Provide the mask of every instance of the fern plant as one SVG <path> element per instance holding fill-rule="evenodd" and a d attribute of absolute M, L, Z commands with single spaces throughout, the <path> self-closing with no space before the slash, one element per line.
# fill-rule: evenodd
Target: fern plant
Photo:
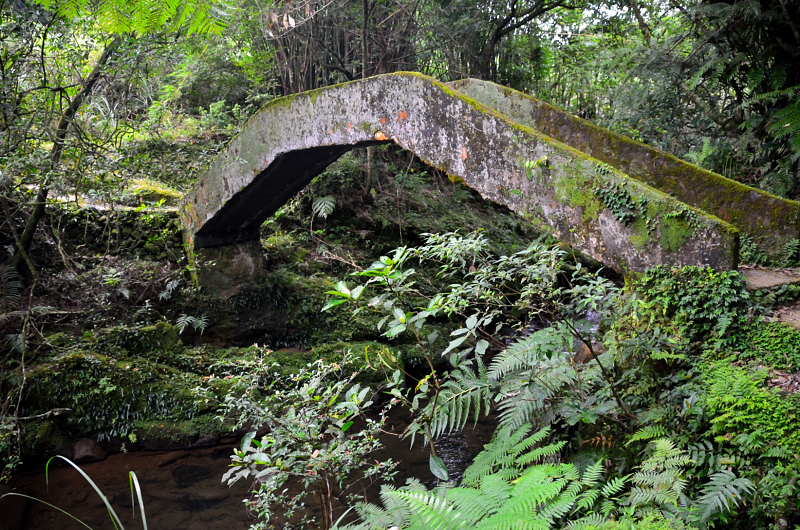
<path fill-rule="evenodd" d="M 176 327 L 178 328 L 179 334 L 182 334 L 184 330 L 190 326 L 202 335 L 208 324 L 208 317 L 204 315 L 197 317 L 191 315 L 181 314 L 176 321 Z"/>
<path fill-rule="evenodd" d="M 325 219 L 334 211 L 336 204 L 335 196 L 330 195 L 315 198 L 312 204 L 312 215 Z"/>
<path fill-rule="evenodd" d="M 604 465 L 600 460 L 582 471 L 572 464 L 557 463 L 557 455 L 564 446 L 564 442 L 539 446 L 549 435 L 549 428 L 529 435 L 531 424 L 525 424 L 516 429 L 505 427 L 497 431 L 492 440 L 465 473 L 461 487 L 440 486 L 429 491 L 414 479 L 400 489 L 384 486 L 381 492 L 382 507 L 362 502 L 354 507 L 362 522 L 339 528 L 354 530 L 378 528 L 443 529 L 467 528 L 500 530 L 509 529 L 547 529 L 570 521 L 570 527 L 583 528 L 602 523 L 615 513 L 617 497 L 625 487 L 626 479 L 621 476 L 603 484 Z"/>
<path fill-rule="evenodd" d="M 68 2 L 56 2 L 52 0 L 36 0 L 37 3 L 46 8 L 52 8 L 59 17 L 74 19 L 89 14 L 96 17 L 101 27 L 115 33 L 151 33 L 162 29 L 177 30 L 183 28 L 188 29 L 188 33 L 219 33 L 225 26 L 228 7 L 221 2 L 210 2 L 198 0 L 179 2 L 172 0 L 153 1 L 149 0 L 94 2 L 87 0 L 79 0 Z"/>
<path fill-rule="evenodd" d="M 677 448 L 674 442 L 666 438 L 662 438 L 653 442 L 653 453 L 640 465 L 638 470 L 631 478 L 633 485 L 627 499 L 629 504 L 640 509 L 649 508 L 672 511 L 676 508 L 681 497 L 687 485 L 687 481 L 685 477 L 685 467 L 692 463 L 686 451 Z"/>

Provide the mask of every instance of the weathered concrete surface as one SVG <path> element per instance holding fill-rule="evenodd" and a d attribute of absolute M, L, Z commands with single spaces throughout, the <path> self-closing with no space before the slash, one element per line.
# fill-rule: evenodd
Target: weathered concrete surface
<path fill-rule="evenodd" d="M 686 203 L 729 222 L 742 232 L 751 235 L 757 245 L 769 255 L 779 253 L 786 242 L 800 237 L 800 203 L 780 198 L 698 167 L 657 149 L 597 126 L 542 101 L 512 89 L 490 82 L 474 79 L 465 79 L 448 85 L 514 120 L 566 144 Z"/>
<path fill-rule="evenodd" d="M 199 249 L 199 259 L 194 259 L 195 278 L 200 285 L 216 293 L 221 298 L 226 298 L 236 293 L 241 284 L 257 284 L 261 279 L 264 269 L 264 261 L 262 248 L 259 239 L 239 242 L 235 244 L 218 246 Z"/>
<path fill-rule="evenodd" d="M 800 283 L 800 272 L 796 269 L 776 269 L 772 268 L 766 269 L 753 268 L 739 271 L 745 276 L 746 282 L 746 288 L 749 290 L 754 290 L 771 288 L 783 285 Z"/>
<path fill-rule="evenodd" d="M 262 222 L 342 154 L 350 149 L 392 141 L 472 188 L 486 198 L 505 205 L 573 247 L 621 272 L 640 271 L 658 264 L 710 266 L 719 270 L 737 267 L 738 231 L 728 223 L 688 206 L 580 152 L 511 119 L 426 76 L 399 72 L 274 100 L 257 113 L 215 161 L 184 200 L 182 210 L 187 246 L 196 250 L 258 240 L 258 230 Z"/>

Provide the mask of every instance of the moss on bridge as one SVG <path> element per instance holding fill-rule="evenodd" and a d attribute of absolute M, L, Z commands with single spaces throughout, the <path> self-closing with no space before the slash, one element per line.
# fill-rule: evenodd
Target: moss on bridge
<path fill-rule="evenodd" d="M 567 144 L 685 203 L 726 221 L 753 237 L 757 245 L 768 254 L 779 253 L 785 244 L 800 237 L 800 203 L 780 198 L 729 179 L 681 160 L 674 156 L 593 124 L 528 95 L 493 83 L 474 79 L 453 82 L 451 86 L 514 120 L 529 126 L 551 137 Z"/>
<path fill-rule="evenodd" d="M 340 156 L 350 149 L 392 141 L 497 203 L 503 204 L 587 255 L 621 272 L 639 271 L 658 264 L 685 265 L 706 265 L 723 270 L 737 266 L 738 232 L 733 226 L 629 177 L 616 168 L 515 120 L 452 88 L 420 74 L 398 73 L 334 86 L 273 101 L 256 114 L 217 159 L 185 199 L 182 213 L 188 246 L 196 250 L 255 242 L 260 224 Z"/>

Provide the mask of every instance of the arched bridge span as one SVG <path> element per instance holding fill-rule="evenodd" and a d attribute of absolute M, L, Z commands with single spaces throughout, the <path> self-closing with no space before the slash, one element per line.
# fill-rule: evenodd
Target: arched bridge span
<path fill-rule="evenodd" d="M 188 248 L 217 262 L 217 270 L 244 282 L 259 272 L 258 228 L 274 212 L 340 156 L 353 148 L 393 142 L 466 184 L 486 198 L 505 205 L 573 247 L 619 271 L 639 271 L 658 264 L 706 265 L 719 269 L 731 269 L 737 266 L 738 230 L 731 225 L 628 176 L 610 164 L 598 160 L 512 118 L 426 76 L 400 72 L 276 99 L 258 112 L 214 162 L 183 201 L 182 216 Z"/>

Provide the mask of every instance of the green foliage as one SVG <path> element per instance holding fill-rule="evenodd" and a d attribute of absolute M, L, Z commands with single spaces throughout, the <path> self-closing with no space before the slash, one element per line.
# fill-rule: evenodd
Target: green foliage
<path fill-rule="evenodd" d="M 57 15 L 69 19 L 85 16 L 89 14 L 94 15 L 106 30 L 116 33 L 150 33 L 168 28 L 175 30 L 185 27 L 189 33 L 197 33 L 220 32 L 224 26 L 225 4 L 194 0 L 187 2 L 177 2 L 173 0 L 150 1 L 146 0 L 138 0 L 134 2 L 104 2 L 97 4 L 84 0 L 61 3 L 55 3 L 50 0 L 38 0 L 37 3 L 46 8 L 54 8 Z"/>
<path fill-rule="evenodd" d="M 707 165 L 714 152 L 713 148 L 709 139 L 704 137 L 701 151 L 691 151 L 683 156 L 695 165 L 713 170 L 714 168 Z"/>
<path fill-rule="evenodd" d="M 698 517 L 701 524 L 707 523 L 714 515 L 727 513 L 740 505 L 746 493 L 750 493 L 755 489 L 752 483 L 746 478 L 737 478 L 735 474 L 728 470 L 722 470 L 711 475 L 709 482 L 704 485 L 696 500 L 696 508 L 699 513 Z"/>
<path fill-rule="evenodd" d="M 332 213 L 336 205 L 335 197 L 331 195 L 315 198 L 312 204 L 312 215 L 325 219 Z"/>
<path fill-rule="evenodd" d="M 176 326 L 180 335 L 185 329 L 190 326 L 202 335 L 208 324 L 208 319 L 206 315 L 202 315 L 199 317 L 183 314 L 181 314 L 176 321 Z"/>
<path fill-rule="evenodd" d="M 200 114 L 200 125 L 207 129 L 220 128 L 224 128 L 230 124 L 230 117 L 225 108 L 226 101 L 222 100 L 211 103 L 207 109 L 201 109 Z"/>
<path fill-rule="evenodd" d="M 0 308 L 0 342 L 19 354 L 23 349 L 24 336 L 20 331 L 22 321 L 29 312 L 17 308 L 22 298 L 22 282 L 16 269 L 10 265 L 0 264 Z"/>
<path fill-rule="evenodd" d="M 593 191 L 613 214 L 617 220 L 627 226 L 633 223 L 636 218 L 645 216 L 646 210 L 646 205 L 643 198 L 635 202 L 622 184 L 608 182 L 601 188 L 594 188 Z M 599 172 L 604 170 L 599 166 Z M 650 227 L 651 230 L 656 227 Z"/>
<path fill-rule="evenodd" d="M 637 288 L 648 302 L 658 308 L 653 314 L 660 313 L 673 322 L 675 326 L 691 340 L 710 338 L 719 345 L 733 345 L 749 320 L 748 309 L 749 294 L 745 289 L 744 278 L 736 271 L 727 271 L 717 272 L 709 268 L 687 267 L 676 269 L 660 266 L 646 272 L 637 282 Z"/>
<path fill-rule="evenodd" d="M 685 477 L 685 468 L 691 461 L 686 451 L 677 448 L 671 440 L 664 438 L 652 442 L 653 450 L 649 457 L 641 463 L 637 471 L 631 478 L 632 486 L 627 502 L 637 508 L 650 507 L 661 509 L 669 509 L 677 507 L 679 501 L 688 483 Z"/>
<path fill-rule="evenodd" d="M 773 120 L 767 127 L 768 131 L 774 135 L 774 137 L 779 139 L 789 137 L 791 148 L 795 153 L 795 155 L 800 155 L 800 101 L 797 101 L 797 97 L 800 87 L 796 86 L 786 91 L 786 96 L 792 97 L 796 100 L 789 105 L 775 112 Z"/>
<path fill-rule="evenodd" d="M 257 528 L 275 527 L 276 522 L 290 528 L 296 513 L 303 526 L 314 524 L 326 529 L 333 525 L 332 502 L 336 487 L 345 489 L 354 483 L 345 484 L 346 480 L 387 476 L 395 464 L 391 462 L 369 462 L 366 457 L 381 446 L 377 436 L 384 422 L 383 414 L 376 420 L 364 415 L 370 405 L 371 389 L 352 383 L 359 372 L 346 373 L 344 369 L 348 362 L 328 364 L 319 361 L 294 375 L 288 386 L 270 380 L 268 359 L 261 358 L 250 364 L 245 372 L 234 377 L 235 387 L 225 401 L 224 409 L 239 416 L 238 425 L 262 425 L 269 428 L 268 434 L 258 440 L 254 431 L 247 434 L 232 457 L 231 469 L 222 479 L 230 484 L 241 479 L 257 479 L 261 485 L 247 505 L 262 519 Z M 310 494 L 316 494 L 322 508 L 321 521 L 314 514 L 302 513 L 303 499 Z M 300 481 L 302 492 L 290 494 L 285 485 L 290 480 Z M 366 422 L 364 428 L 353 427 L 356 421 Z"/>
<path fill-rule="evenodd" d="M 21 301 L 22 284 L 18 273 L 13 267 L 4 264 L 0 264 L 0 302 L 2 305 L 2 314 L 5 315 L 11 311 L 11 308 L 16 306 Z"/>
<path fill-rule="evenodd" d="M 800 332 L 787 324 L 779 322 L 770 322 L 759 320 L 750 326 L 747 334 L 742 341 L 743 355 L 758 361 L 764 364 L 773 366 L 778 369 L 795 371 L 800 365 Z"/>
<path fill-rule="evenodd" d="M 430 371 L 416 386 L 416 395 L 408 398 L 397 389 L 401 372 L 394 375 L 392 394 L 412 408 L 415 418 L 407 432 L 413 438 L 421 432 L 426 440 L 463 427 L 471 414 L 475 417 L 493 401 L 498 403 L 502 424 L 516 427 L 534 419 L 552 421 L 553 408 L 561 392 L 579 379 L 564 352 L 572 349 L 575 340 L 589 342 L 592 325 L 585 320 L 586 311 L 610 313 L 617 291 L 607 282 L 585 276 L 580 267 L 572 277 L 573 286 L 568 289 L 557 289 L 558 276 L 565 267 L 561 251 L 537 245 L 509 256 L 492 257 L 486 240 L 480 233 L 467 237 L 451 234 L 429 235 L 426 246 L 397 249 L 391 257 L 383 256 L 370 267 L 354 274 L 368 281 L 350 290 L 344 281 L 327 293 L 331 298 L 323 310 L 349 303 L 355 315 L 370 311 L 384 316 L 377 325 L 389 339 L 406 335 L 423 356 Z M 495 357 L 487 369 L 480 360 L 498 332 L 525 328 L 522 319 L 558 318 L 566 321 L 531 333 Z M 448 278 L 460 276 L 463 281 L 450 284 L 448 292 L 435 294 L 418 287 L 416 270 L 404 267 L 413 257 L 439 265 L 441 275 Z M 449 345 L 440 350 L 437 333 L 424 332 L 430 320 L 455 316 L 462 326 L 452 331 Z M 447 374 L 436 373 L 435 367 L 444 356 L 455 369 Z M 366 290 L 377 290 L 377 294 L 364 303 Z M 461 361 L 473 353 L 477 356 L 475 361 Z M 492 390 L 502 383 L 502 391 Z"/>
<path fill-rule="evenodd" d="M 797 406 L 795 395 L 783 397 L 776 389 L 765 388 L 764 383 L 768 375 L 764 370 L 750 372 L 739 366 L 733 366 L 730 359 L 721 358 L 708 362 L 704 376 L 707 392 L 701 404 L 710 419 L 714 441 L 736 456 L 731 460 L 742 475 L 754 484 L 756 501 L 751 508 L 752 516 L 764 514 L 768 517 L 782 514 L 792 503 L 798 491 L 796 477 L 798 466 L 795 456 L 800 446 L 800 439 L 793 412 Z"/>
<path fill-rule="evenodd" d="M 617 498 L 625 483 L 624 479 L 601 483 L 603 464 L 599 461 L 580 472 L 573 464 L 543 463 L 553 459 L 564 446 L 564 442 L 530 449 L 544 440 L 548 434 L 546 430 L 527 436 L 531 426 L 527 424 L 517 429 L 506 427 L 497 431 L 492 441 L 467 470 L 461 487 L 442 487 L 429 491 L 415 481 L 400 489 L 383 486 L 381 493 L 383 507 L 362 503 L 355 506 L 362 523 L 344 527 L 352 530 L 391 526 L 404 529 L 453 528 L 507 529 L 545 529 L 558 526 L 568 520 L 573 528 L 588 528 L 590 523 L 600 523 L 608 519 L 614 511 L 613 503 L 605 502 Z"/>

